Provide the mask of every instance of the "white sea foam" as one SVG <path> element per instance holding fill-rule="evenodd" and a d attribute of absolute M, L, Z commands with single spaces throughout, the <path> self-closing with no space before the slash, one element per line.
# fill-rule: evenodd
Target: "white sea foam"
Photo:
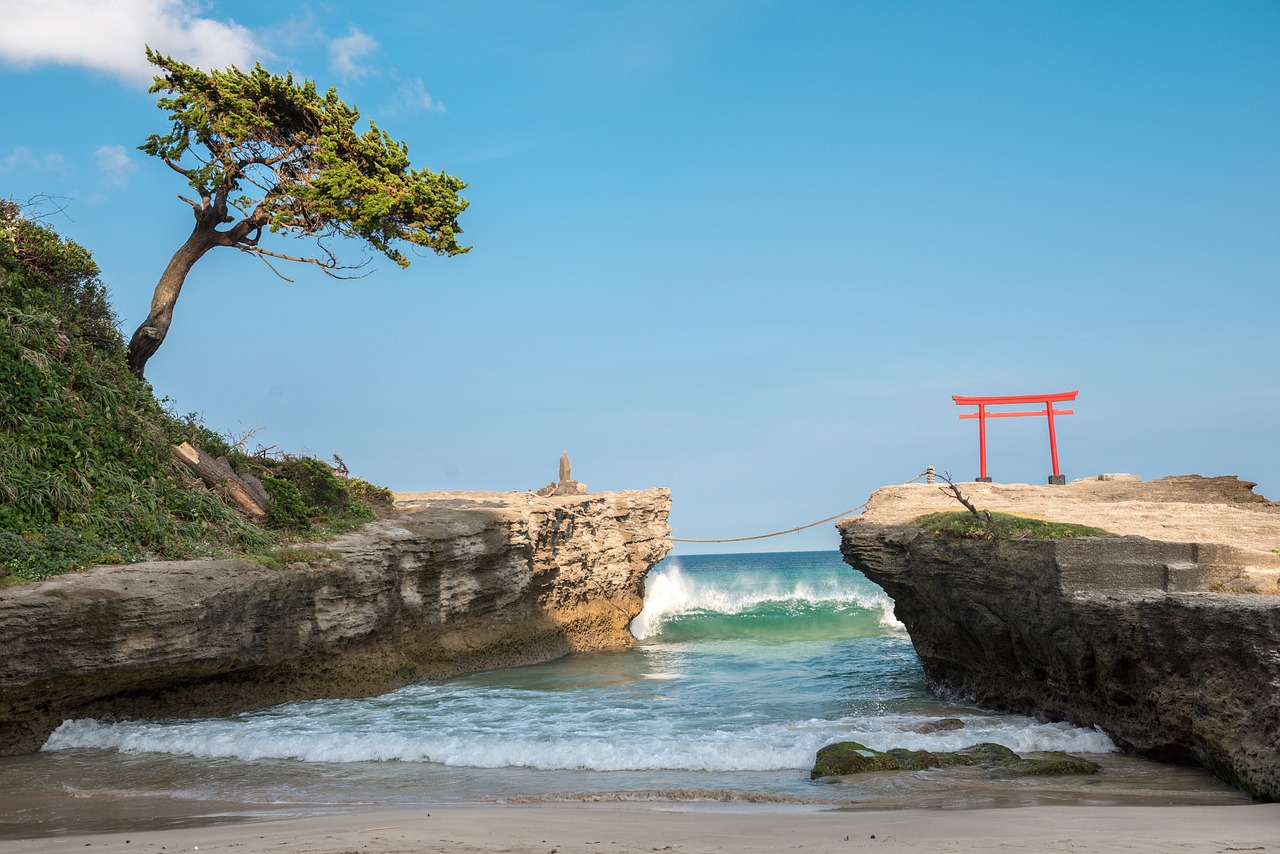
<path fill-rule="evenodd" d="M 1017 717 L 969 716 L 964 729 L 926 735 L 909 730 L 926 719 L 912 716 L 853 717 L 834 720 L 813 719 L 800 722 L 759 721 L 750 712 L 728 717 L 713 728 L 696 730 L 638 709 L 565 707 L 555 716 L 522 717 L 517 709 L 492 696 L 486 702 L 501 708 L 497 715 L 449 717 L 409 724 L 401 714 L 372 714 L 358 721 L 326 714 L 323 704 L 300 704 L 290 713 L 206 721 L 102 723 L 90 720 L 66 721 L 50 738 L 44 749 L 106 748 L 128 753 L 161 753 L 246 760 L 283 759 L 330 763 L 384 761 L 431 762 L 449 766 L 479 768 L 525 767 L 546 770 L 595 770 L 771 771 L 808 768 L 818 748 L 835 741 L 854 740 L 874 749 L 956 750 L 980 742 L 997 742 L 1019 753 L 1054 750 L 1089 753 L 1114 752 L 1114 744 L 1099 731 Z"/>
<path fill-rule="evenodd" d="M 954 751 L 979 743 L 988 742 L 1000 744 L 1020 754 L 1033 752 L 1062 751 L 1077 753 L 1113 753 L 1118 749 L 1106 734 L 1095 728 L 1076 727 L 1065 723 L 1045 723 L 1021 716 L 994 716 L 973 715 L 961 717 L 964 728 L 930 734 L 915 732 L 911 729 L 926 720 L 912 716 L 890 716 L 847 719 L 841 722 L 839 740 L 856 741 L 876 750 L 900 748 L 938 752 Z"/>
<path fill-rule="evenodd" d="M 669 621 L 694 613 L 738 614 L 765 603 L 790 602 L 817 605 L 854 605 L 879 614 L 880 625 L 887 630 L 903 630 L 903 624 L 895 618 L 892 599 L 868 583 L 858 584 L 859 578 L 850 572 L 817 578 L 794 579 L 773 573 L 741 572 L 729 577 L 722 573 L 710 579 L 683 572 L 678 561 L 670 560 L 647 578 L 643 611 L 631 622 L 630 628 L 636 639 L 643 640 L 657 636 Z"/>

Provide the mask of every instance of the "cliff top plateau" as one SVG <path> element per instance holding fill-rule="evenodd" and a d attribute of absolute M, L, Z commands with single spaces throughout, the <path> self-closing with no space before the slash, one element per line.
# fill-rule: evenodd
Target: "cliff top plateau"
<path fill-rule="evenodd" d="M 1233 477 L 1170 476 L 1146 483 L 1131 475 L 1101 475 L 1094 478 L 1074 480 L 1066 486 L 964 482 L 957 483 L 965 497 L 981 509 L 1098 527 L 1119 535 L 1135 535 L 1161 541 L 1216 543 L 1265 552 L 1280 550 L 1280 505 L 1252 492 L 1256 484 Z M 868 524 L 891 525 L 906 524 L 925 513 L 963 509 L 941 484 L 909 484 L 880 488 L 873 495 L 863 515 L 839 523 L 856 521 Z"/>

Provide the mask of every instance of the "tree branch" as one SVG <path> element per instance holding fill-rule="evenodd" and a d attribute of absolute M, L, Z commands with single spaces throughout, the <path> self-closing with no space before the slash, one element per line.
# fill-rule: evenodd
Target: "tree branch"
<path fill-rule="evenodd" d="M 983 527 L 984 537 L 990 540 L 994 535 L 993 519 L 992 514 L 989 510 L 979 511 L 974 504 L 965 497 L 958 486 L 947 472 L 937 476 L 947 484 L 946 488 L 939 487 L 940 491 L 953 497 L 961 503 L 972 516 L 979 520 Z"/>
<path fill-rule="evenodd" d="M 250 249 L 242 248 L 242 251 L 248 252 L 257 256 L 259 260 L 263 263 L 279 278 L 287 282 L 293 283 L 296 281 L 288 277 L 281 273 L 263 254 Z"/>
<path fill-rule="evenodd" d="M 161 155 L 162 161 L 173 170 L 186 177 L 190 177 L 188 170 L 182 167 L 169 158 L 167 155 Z"/>
<path fill-rule="evenodd" d="M 978 509 L 963 494 L 960 490 L 958 485 L 953 482 L 947 475 L 941 475 L 942 479 L 947 483 L 947 487 L 939 490 L 945 494 L 949 494 L 965 507 L 968 512 L 974 516 L 981 519 L 982 517 Z"/>
<path fill-rule="evenodd" d="M 349 275 L 335 272 L 341 270 L 354 270 L 362 268 L 368 264 L 368 259 L 356 265 L 344 265 L 338 263 L 336 255 L 326 249 L 328 260 L 324 260 L 309 256 L 294 256 L 276 252 L 242 242 L 236 242 L 235 247 L 240 251 L 292 262 L 310 264 L 318 267 L 328 276 L 339 279 L 354 279 L 363 278 L 371 274 L 372 270 L 359 275 Z M 282 275 L 277 272 L 279 276 L 287 281 L 294 281 Z"/>

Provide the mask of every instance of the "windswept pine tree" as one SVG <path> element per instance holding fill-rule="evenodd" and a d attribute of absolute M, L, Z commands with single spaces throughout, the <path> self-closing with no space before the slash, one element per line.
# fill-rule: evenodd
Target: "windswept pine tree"
<path fill-rule="evenodd" d="M 205 72 L 147 48 L 147 59 L 160 70 L 150 91 L 168 93 L 156 103 L 169 113 L 170 131 L 152 135 L 140 148 L 183 176 L 196 197 L 180 196 L 192 209 L 195 221 L 192 233 L 171 258 L 156 286 L 149 314 L 133 335 L 128 350 L 129 369 L 139 378 L 168 333 L 179 293 L 193 265 L 212 248 L 229 247 L 259 256 L 270 265 L 273 259 L 311 264 L 336 277 L 359 266 L 342 264 L 334 238 L 356 238 L 406 268 L 410 262 L 396 245 L 407 244 L 451 256 L 470 250 L 456 241 L 462 230 L 457 220 L 469 203 L 458 194 L 467 185 L 454 176 L 411 167 L 406 146 L 369 121 L 367 129 L 358 131 L 359 111 L 343 102 L 332 88 L 322 95 L 312 81 L 296 82 L 290 74 L 276 75 L 257 65 L 250 73 L 236 69 Z M 262 245 L 263 236 L 277 232 L 316 240 L 313 254 L 290 254 Z"/>

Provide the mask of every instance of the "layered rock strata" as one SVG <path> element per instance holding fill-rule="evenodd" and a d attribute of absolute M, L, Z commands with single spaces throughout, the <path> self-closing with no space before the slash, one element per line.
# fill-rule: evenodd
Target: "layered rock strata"
<path fill-rule="evenodd" d="M 982 490 L 961 487 L 981 507 L 1124 531 L 1126 515 L 1144 525 L 1186 525 L 1179 508 L 1161 517 L 1153 507 L 1176 491 L 1177 501 L 1211 518 L 1236 518 L 1245 507 L 1253 539 L 1230 527 L 1223 545 L 1212 527 L 1200 527 L 1193 542 L 1156 541 L 1136 536 L 1035 541 L 946 539 L 903 523 L 902 502 L 878 492 L 865 516 L 839 522 L 844 560 L 885 589 L 910 634 L 931 687 L 940 693 L 967 698 L 987 707 L 1102 728 L 1123 748 L 1157 759 L 1203 765 L 1261 800 L 1280 798 L 1280 596 L 1216 591 L 1253 589 L 1274 593 L 1280 558 L 1265 547 L 1280 528 L 1280 507 L 1251 494 L 1250 486 L 1232 478 L 1125 483 L 1123 497 L 1100 498 L 1091 488 L 982 485 Z M 1125 501 L 1142 513 L 1125 514 Z"/>
<path fill-rule="evenodd" d="M 176 717 L 218 715 L 303 698 L 368 696 L 423 679 L 543 661 L 572 652 L 622 648 L 634 643 L 626 625 L 642 608 L 645 575 L 669 550 L 669 490 L 650 490 L 545 498 L 522 493 L 420 493 L 399 495 L 396 513 L 322 546 L 326 557 L 273 570 L 242 561 L 200 560 L 101 567 L 36 583 L 0 589 L 0 754 L 35 752 L 62 719 L 88 717 Z"/>

